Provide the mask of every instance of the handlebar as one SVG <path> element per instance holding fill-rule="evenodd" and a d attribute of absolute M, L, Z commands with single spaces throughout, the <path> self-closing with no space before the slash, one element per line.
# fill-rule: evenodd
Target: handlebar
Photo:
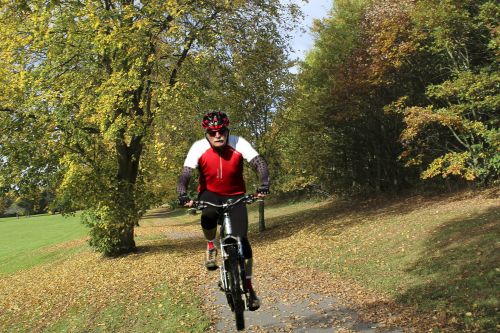
<path fill-rule="evenodd" d="M 202 210 L 208 206 L 219 208 L 227 209 L 241 202 L 243 202 L 246 204 L 250 204 L 256 201 L 263 201 L 255 195 L 251 194 L 250 195 L 246 195 L 234 201 L 230 198 L 226 203 L 220 204 L 216 204 L 206 201 L 193 201 L 193 208 L 188 209 L 189 212 L 195 212 L 198 210 Z"/>

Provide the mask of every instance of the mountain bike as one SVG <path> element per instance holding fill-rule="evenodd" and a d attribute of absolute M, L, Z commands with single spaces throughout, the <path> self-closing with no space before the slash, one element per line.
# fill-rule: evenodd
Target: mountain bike
<path fill-rule="evenodd" d="M 257 197 L 253 195 L 247 195 L 235 200 L 231 199 L 220 205 L 205 201 L 194 201 L 191 211 L 202 210 L 208 206 L 216 207 L 222 210 L 222 215 L 218 222 L 220 226 L 219 240 L 220 244 L 222 263 L 220 267 L 220 278 L 219 287 L 225 294 L 231 311 L 234 312 L 237 330 L 243 330 L 245 326 L 244 319 L 244 311 L 248 309 L 250 300 L 248 291 L 245 282 L 246 276 L 244 262 L 245 264 L 242 248 L 241 237 L 233 235 L 232 228 L 232 222 L 229 213 L 232 207 L 238 204 L 249 204 L 256 201 Z"/>

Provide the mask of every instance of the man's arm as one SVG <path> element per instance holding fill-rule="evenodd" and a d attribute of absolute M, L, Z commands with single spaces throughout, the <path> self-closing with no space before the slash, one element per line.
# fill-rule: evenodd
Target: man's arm
<path fill-rule="evenodd" d="M 262 156 L 259 155 L 255 157 L 248 163 L 258 172 L 261 185 L 260 186 L 257 191 L 259 193 L 264 194 L 268 194 L 270 185 L 269 173 L 267 164 Z"/>
<path fill-rule="evenodd" d="M 183 168 L 177 184 L 177 192 L 179 196 L 179 202 L 181 205 L 185 205 L 187 203 L 191 200 L 187 194 L 187 187 L 189 183 L 193 169 L 189 167 L 185 166 Z"/>

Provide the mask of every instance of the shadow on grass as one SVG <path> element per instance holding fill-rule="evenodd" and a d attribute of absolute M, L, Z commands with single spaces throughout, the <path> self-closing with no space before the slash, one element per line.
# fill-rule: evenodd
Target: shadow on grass
<path fill-rule="evenodd" d="M 313 208 L 276 217 L 266 220 L 267 227 L 264 233 L 257 235 L 251 235 L 252 242 L 257 243 L 263 241 L 271 242 L 287 236 L 292 235 L 303 228 L 311 225 L 310 220 L 312 219 L 319 223 L 331 219 L 335 212 L 347 209 L 349 202 L 342 203 L 337 202 L 325 205 L 318 208 Z M 167 238 L 151 239 L 144 238 L 142 244 L 138 244 L 136 254 L 144 255 L 167 251 L 185 252 L 194 251 L 203 251 L 205 248 L 205 241 L 202 236 L 200 226 L 200 233 L 196 235 L 186 235 L 189 237 L 179 237 L 176 239 Z M 147 217 L 150 220 L 146 222 L 150 228 L 149 224 L 158 218 L 168 218 L 181 216 L 187 213 L 183 210 L 172 211 L 166 212 L 159 210 L 151 213 L 142 218 L 143 220 Z M 176 223 L 168 222 L 168 226 L 185 226 L 195 224 L 200 224 L 197 218 L 194 222 L 184 222 Z M 251 225 L 251 234 L 257 233 L 258 225 Z M 157 226 L 166 226 L 163 223 Z"/>
<path fill-rule="evenodd" d="M 306 228 L 312 227 L 317 228 L 327 223 L 330 225 L 335 218 L 341 215 L 348 213 L 350 204 L 348 202 L 334 201 L 318 207 L 314 207 L 291 213 L 270 218 L 266 218 L 266 230 L 262 233 L 258 233 L 258 225 L 255 224 L 250 226 L 250 237 L 257 242 L 267 242 L 274 241 L 291 236 L 296 233 Z"/>
<path fill-rule="evenodd" d="M 434 236 L 427 241 L 426 248 L 426 253 L 411 267 L 407 271 L 418 276 L 420 280 L 427 282 L 408 290 L 396 299 L 403 303 L 415 305 L 422 311 L 437 311 L 440 317 L 440 321 L 446 322 L 461 330 L 495 331 L 499 322 L 498 312 L 500 289 L 499 271 L 500 253 L 498 243 L 500 236 L 500 208 L 496 207 L 467 218 L 451 220 L 436 230 Z"/>
<path fill-rule="evenodd" d="M 200 224 L 199 218 L 194 218 L 190 213 L 189 215 L 187 209 L 178 209 L 173 211 L 165 208 L 159 208 L 149 212 L 141 218 L 139 222 L 139 226 L 154 227 L 163 227 L 168 226 L 179 227 Z"/>
<path fill-rule="evenodd" d="M 466 218 L 449 220 L 436 229 L 425 245 L 425 251 L 414 265 L 407 268 L 407 273 L 415 275 L 422 284 L 403 291 L 396 299 L 397 304 L 415 306 L 424 313 L 435 313 L 437 319 L 430 321 L 437 322 L 447 328 L 453 327 L 455 331 L 495 331 L 499 320 L 498 314 L 499 277 L 500 269 L 498 265 L 500 254 L 498 243 L 500 232 L 500 208 L 496 207 Z M 287 238 L 298 232 L 310 230 L 315 233 L 326 234 L 339 233 L 355 225 L 362 224 L 380 215 L 386 218 L 392 215 L 402 215 L 439 204 L 441 198 L 410 197 L 403 200 L 399 199 L 390 200 L 378 199 L 366 201 L 335 201 L 298 211 L 266 219 L 266 231 L 258 234 L 258 225 L 254 224 L 250 226 L 251 243 L 260 244 Z M 172 251 L 190 253 L 204 250 L 204 240 L 200 237 L 183 239 L 154 241 L 139 247 L 139 253 L 146 255 L 163 251 Z M 373 311 L 386 309 L 389 304 L 381 302 L 367 305 Z M 176 211 L 174 215 L 165 214 L 158 217 L 180 216 L 184 211 Z M 451 201 L 449 197 L 442 197 L 447 202 Z"/>
<path fill-rule="evenodd" d="M 445 222 L 431 234 L 425 245 L 425 251 L 414 265 L 407 268 L 407 273 L 415 275 L 422 283 L 403 292 L 394 300 L 401 305 L 409 305 L 437 318 L 429 318 L 429 322 L 437 323 L 444 328 L 454 331 L 495 331 L 500 323 L 499 309 L 500 281 L 500 248 L 498 244 L 500 237 L 500 207 L 494 207 L 464 218 L 454 219 Z M 417 201 L 410 198 L 403 201 L 369 201 L 355 202 L 336 201 L 323 206 L 273 218 L 266 220 L 267 231 L 257 235 L 257 226 L 252 226 L 253 243 L 265 243 L 287 238 L 300 231 L 309 230 L 317 234 L 338 234 L 346 229 L 382 215 L 387 218 L 391 215 L 402 215 L 440 203 L 432 198 L 421 198 Z M 373 303 L 368 306 L 373 313 L 388 307 L 392 302 L 378 304 Z M 451 202 L 450 197 L 444 197 L 445 202 Z"/>

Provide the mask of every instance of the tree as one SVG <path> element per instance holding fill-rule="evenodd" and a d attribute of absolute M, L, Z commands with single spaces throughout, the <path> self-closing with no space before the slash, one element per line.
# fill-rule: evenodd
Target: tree
<path fill-rule="evenodd" d="M 421 179 L 428 179 L 438 175 L 483 183 L 497 179 L 499 174 L 498 95 L 498 21 L 499 5 L 493 1 L 382 0 L 370 1 L 337 0 L 331 13 L 326 19 L 316 22 L 315 30 L 317 37 L 313 50 L 309 53 L 298 77 L 294 97 L 278 117 L 279 121 L 273 129 L 275 137 L 284 147 L 281 162 L 289 172 L 281 177 L 282 189 L 311 188 L 326 191 L 392 191 L 422 183 Z"/>
<path fill-rule="evenodd" d="M 67 211 L 80 206 L 85 207 L 84 222 L 90 226 L 91 244 L 106 255 L 125 253 L 135 248 L 134 231 L 141 209 L 149 204 L 146 180 L 155 176 L 153 160 L 144 161 L 143 156 L 158 156 L 159 130 L 164 129 L 165 121 L 171 120 L 169 131 L 175 132 L 176 119 L 168 114 L 184 103 L 181 98 L 197 92 L 191 91 L 189 69 L 209 59 L 234 56 L 227 53 L 231 46 L 244 41 L 243 36 L 262 18 L 276 22 L 284 9 L 278 1 L 139 1 L 60 1 L 2 2 L 0 23 L 3 34 L 0 46 L 0 62 L 4 76 L 0 105 L 2 134 L 10 144 L 0 147 L 0 154 L 13 175 L 31 171 L 42 178 L 49 171 L 57 185 L 57 196 Z M 43 145 L 47 154 L 35 148 Z M 15 154 L 22 154 L 25 158 L 17 159 Z"/>
<path fill-rule="evenodd" d="M 0 195 L 0 216 L 2 216 L 5 214 L 6 214 L 7 209 L 14 203 L 14 199 L 9 195 L 5 194 L 1 194 L 3 195 Z"/>
<path fill-rule="evenodd" d="M 426 179 L 440 175 L 444 178 L 454 177 L 482 183 L 487 183 L 497 179 L 500 173 L 500 140 L 499 136 L 500 80 L 498 73 L 498 30 L 498 24 L 500 5 L 493 1 L 443 1 L 422 1 L 414 15 L 415 30 L 426 32 L 420 34 L 422 48 L 436 61 L 433 67 L 434 73 L 440 73 L 440 80 L 436 82 L 428 81 L 425 92 L 426 102 L 419 104 L 404 102 L 400 109 L 404 114 L 406 127 L 401 137 L 406 148 L 403 155 L 409 165 L 424 165 L 425 169 L 420 176 Z"/>
<path fill-rule="evenodd" d="M 286 169 L 292 172 L 284 177 L 284 189 L 312 188 L 321 192 L 373 190 L 378 191 L 391 189 L 400 186 L 403 175 L 399 172 L 401 168 L 396 159 L 398 154 L 398 121 L 394 115 L 386 114 L 382 108 L 394 95 L 389 76 L 392 72 L 377 74 L 373 55 L 369 55 L 369 48 L 375 40 L 371 37 L 377 29 L 370 30 L 379 18 L 384 17 L 385 28 L 391 28 L 390 33 L 398 34 L 399 7 L 391 12 L 382 6 L 372 6 L 370 1 L 336 1 L 329 17 L 322 21 L 316 22 L 315 29 L 317 36 L 314 49 L 309 53 L 298 77 L 295 97 L 281 117 L 281 142 L 286 148 L 282 164 L 287 165 Z M 376 13 L 371 18 L 369 13 Z"/>

